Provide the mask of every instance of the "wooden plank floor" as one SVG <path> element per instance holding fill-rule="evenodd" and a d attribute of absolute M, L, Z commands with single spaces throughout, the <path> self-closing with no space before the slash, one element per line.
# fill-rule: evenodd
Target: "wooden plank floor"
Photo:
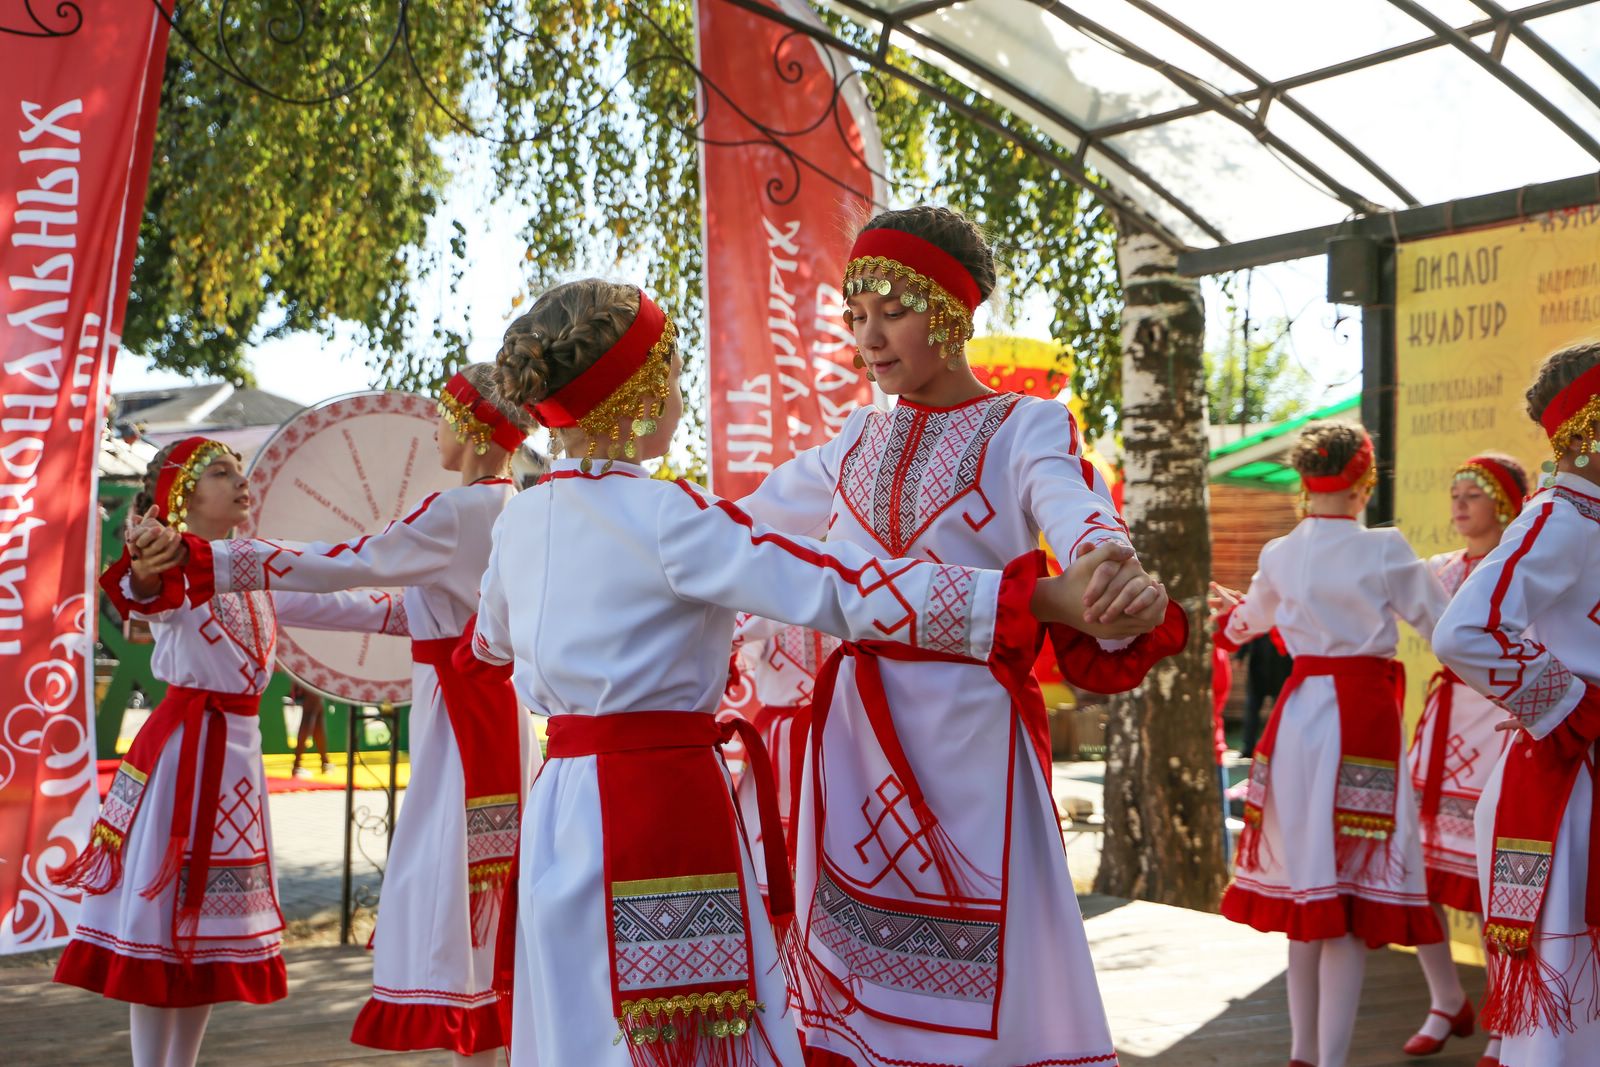
<path fill-rule="evenodd" d="M 1140 902 L 1131 903 L 1091 896 L 1082 901 L 1104 1002 L 1127 1067 L 1284 1067 L 1288 1060 L 1289 1032 L 1283 974 L 1286 947 L 1282 936 L 1260 934 L 1213 916 Z M 399 1067 L 450 1067 L 445 1054 L 385 1054 L 348 1044 L 349 1027 L 370 987 L 370 955 L 360 948 L 296 947 L 288 951 L 290 997 L 270 1006 L 222 1005 L 214 1009 L 200 1063 L 241 1067 L 317 1064 Z M 128 1063 L 126 1006 L 50 982 L 50 963 L 40 959 L 0 964 L 0 1063 L 17 1067 Z M 1427 993 L 1414 955 L 1384 951 L 1371 954 L 1351 1067 L 1407 1064 L 1398 1049 L 1427 1012 Z M 1444 1054 L 1417 1063 L 1435 1067 L 1475 1067 L 1483 1038 L 1452 1041 Z M 1482 970 L 1462 968 L 1469 993 L 1477 999 L 1482 991 Z"/>

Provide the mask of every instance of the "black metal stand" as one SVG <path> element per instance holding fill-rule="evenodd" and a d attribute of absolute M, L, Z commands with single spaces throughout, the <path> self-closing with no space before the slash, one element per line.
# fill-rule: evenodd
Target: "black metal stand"
<path fill-rule="evenodd" d="M 392 845 L 397 808 L 398 722 L 395 707 L 387 704 L 378 707 L 351 705 L 347 721 L 344 850 L 341 903 L 340 944 L 351 943 L 355 916 L 362 911 L 375 911 L 380 897 L 389 849 Z M 379 811 L 356 801 L 356 774 L 358 763 L 365 769 L 373 766 L 359 744 L 363 723 L 382 722 L 387 734 L 387 771 L 383 810 Z M 381 832 L 384 837 L 383 860 L 375 859 L 363 844 L 364 838 Z M 358 852 L 373 880 L 356 882 L 355 861 Z"/>

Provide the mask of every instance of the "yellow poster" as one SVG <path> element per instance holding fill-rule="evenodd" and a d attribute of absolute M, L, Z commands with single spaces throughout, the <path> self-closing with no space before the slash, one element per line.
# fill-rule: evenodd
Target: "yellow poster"
<path fill-rule="evenodd" d="M 1449 498 L 1451 474 L 1462 461 L 1481 451 L 1505 451 L 1526 465 L 1536 488 L 1549 447 L 1540 428 L 1526 416 L 1524 393 L 1543 357 L 1567 344 L 1600 336 L 1600 205 L 1534 217 L 1520 223 L 1400 244 L 1396 259 L 1396 342 L 1395 518 L 1417 553 L 1424 557 L 1463 546 L 1450 521 Z M 1408 674 L 1408 724 L 1420 716 L 1423 694 L 1437 664 L 1424 641 L 1404 627 L 1400 652 Z"/>

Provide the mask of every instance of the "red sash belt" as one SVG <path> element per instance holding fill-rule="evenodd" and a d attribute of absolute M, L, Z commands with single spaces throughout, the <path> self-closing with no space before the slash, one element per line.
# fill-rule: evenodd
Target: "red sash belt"
<path fill-rule="evenodd" d="M 790 706 L 761 705 L 756 711 L 755 727 L 766 741 L 776 741 L 778 727 L 785 721 L 790 723 L 787 759 L 782 771 L 787 777 L 789 800 L 785 821 L 785 845 L 791 868 L 796 858 L 800 798 L 805 756 L 812 725 L 812 709 L 810 703 Z M 772 763 L 776 790 L 777 763 Z M 771 759 L 773 745 L 768 743 L 768 754 Z"/>
<path fill-rule="evenodd" d="M 795 909 L 770 762 L 759 732 L 747 720 L 718 721 L 707 712 L 644 711 L 593 716 L 574 714 L 553 716 L 548 729 L 548 756 L 553 760 L 596 755 L 604 859 L 613 1013 L 633 1063 L 743 1062 L 752 1030 L 761 1033 L 750 916 L 753 909 L 744 874 L 736 805 L 715 749 L 739 735 L 755 780 L 769 882 L 769 902 L 777 941 L 781 945 Z M 665 969 L 660 961 L 691 957 L 694 964 Z M 674 917 L 666 929 L 659 926 L 666 915 Z"/>
<path fill-rule="evenodd" d="M 462 641 L 461 636 L 412 641 L 413 661 L 434 667 L 442 699 L 462 765 L 466 814 L 467 876 L 471 939 L 475 946 L 488 942 L 504 903 L 518 833 L 522 787 L 520 709 L 508 672 L 473 659 L 459 660 L 453 655 Z"/>
<path fill-rule="evenodd" d="M 103 894 L 119 883 L 123 866 L 122 847 L 147 793 L 148 781 L 172 732 L 183 729 L 174 776 L 173 802 L 167 848 L 156 876 L 140 893 L 149 900 L 157 898 L 182 870 L 185 852 L 189 853 L 189 877 L 175 913 L 175 949 L 186 957 L 190 952 L 208 882 L 211 853 L 219 806 L 228 732 L 223 715 L 257 716 L 261 694 L 236 694 L 172 685 L 139 733 L 119 768 L 111 792 L 92 833 L 90 845 L 71 865 L 50 873 L 57 884 L 75 886 L 90 894 Z M 208 712 L 213 717 L 208 729 L 202 729 Z"/>
<path fill-rule="evenodd" d="M 1450 734 L 1455 686 L 1462 683 L 1461 679 L 1448 667 L 1442 667 L 1430 679 L 1427 700 L 1431 713 L 1418 722 L 1419 740 L 1424 723 L 1431 723 L 1432 735 L 1430 746 L 1426 754 L 1426 775 L 1422 785 L 1419 811 L 1421 823 L 1431 836 L 1436 833 L 1437 821 L 1442 799 L 1444 772 Z"/>
<path fill-rule="evenodd" d="M 1339 657 L 1303 655 L 1295 657 L 1294 665 L 1256 750 L 1246 801 L 1238 864 L 1242 870 L 1259 870 L 1263 815 L 1269 784 L 1271 754 L 1289 697 L 1307 677 L 1328 676 L 1334 683 L 1340 727 L 1340 751 L 1334 810 L 1336 859 L 1341 877 L 1361 878 L 1369 874 L 1374 864 L 1386 863 L 1395 826 L 1401 737 L 1401 703 L 1404 691 L 1404 668 L 1398 661 L 1376 656 Z"/>

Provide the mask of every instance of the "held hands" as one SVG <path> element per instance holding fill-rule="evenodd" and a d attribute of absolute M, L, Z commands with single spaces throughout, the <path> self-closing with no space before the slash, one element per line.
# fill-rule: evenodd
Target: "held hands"
<path fill-rule="evenodd" d="M 1109 540 L 1080 552 L 1062 576 L 1039 579 L 1032 602 L 1033 614 L 1043 622 L 1063 623 L 1098 639 L 1112 640 L 1136 637 L 1154 630 L 1164 619 L 1169 598 L 1161 584 L 1144 572 L 1129 545 Z"/>
<path fill-rule="evenodd" d="M 187 550 L 180 533 L 162 524 L 156 517 L 157 508 L 153 505 L 140 517 L 139 522 L 128 529 L 125 537 L 131 561 L 129 581 L 134 593 L 141 599 L 150 599 L 160 591 L 160 574 L 187 561 Z"/>
<path fill-rule="evenodd" d="M 1210 622 L 1214 625 L 1218 624 L 1220 619 L 1229 612 L 1236 608 L 1243 600 L 1243 595 L 1237 591 L 1213 581 L 1210 585 L 1210 592 L 1207 603 L 1211 613 Z"/>

